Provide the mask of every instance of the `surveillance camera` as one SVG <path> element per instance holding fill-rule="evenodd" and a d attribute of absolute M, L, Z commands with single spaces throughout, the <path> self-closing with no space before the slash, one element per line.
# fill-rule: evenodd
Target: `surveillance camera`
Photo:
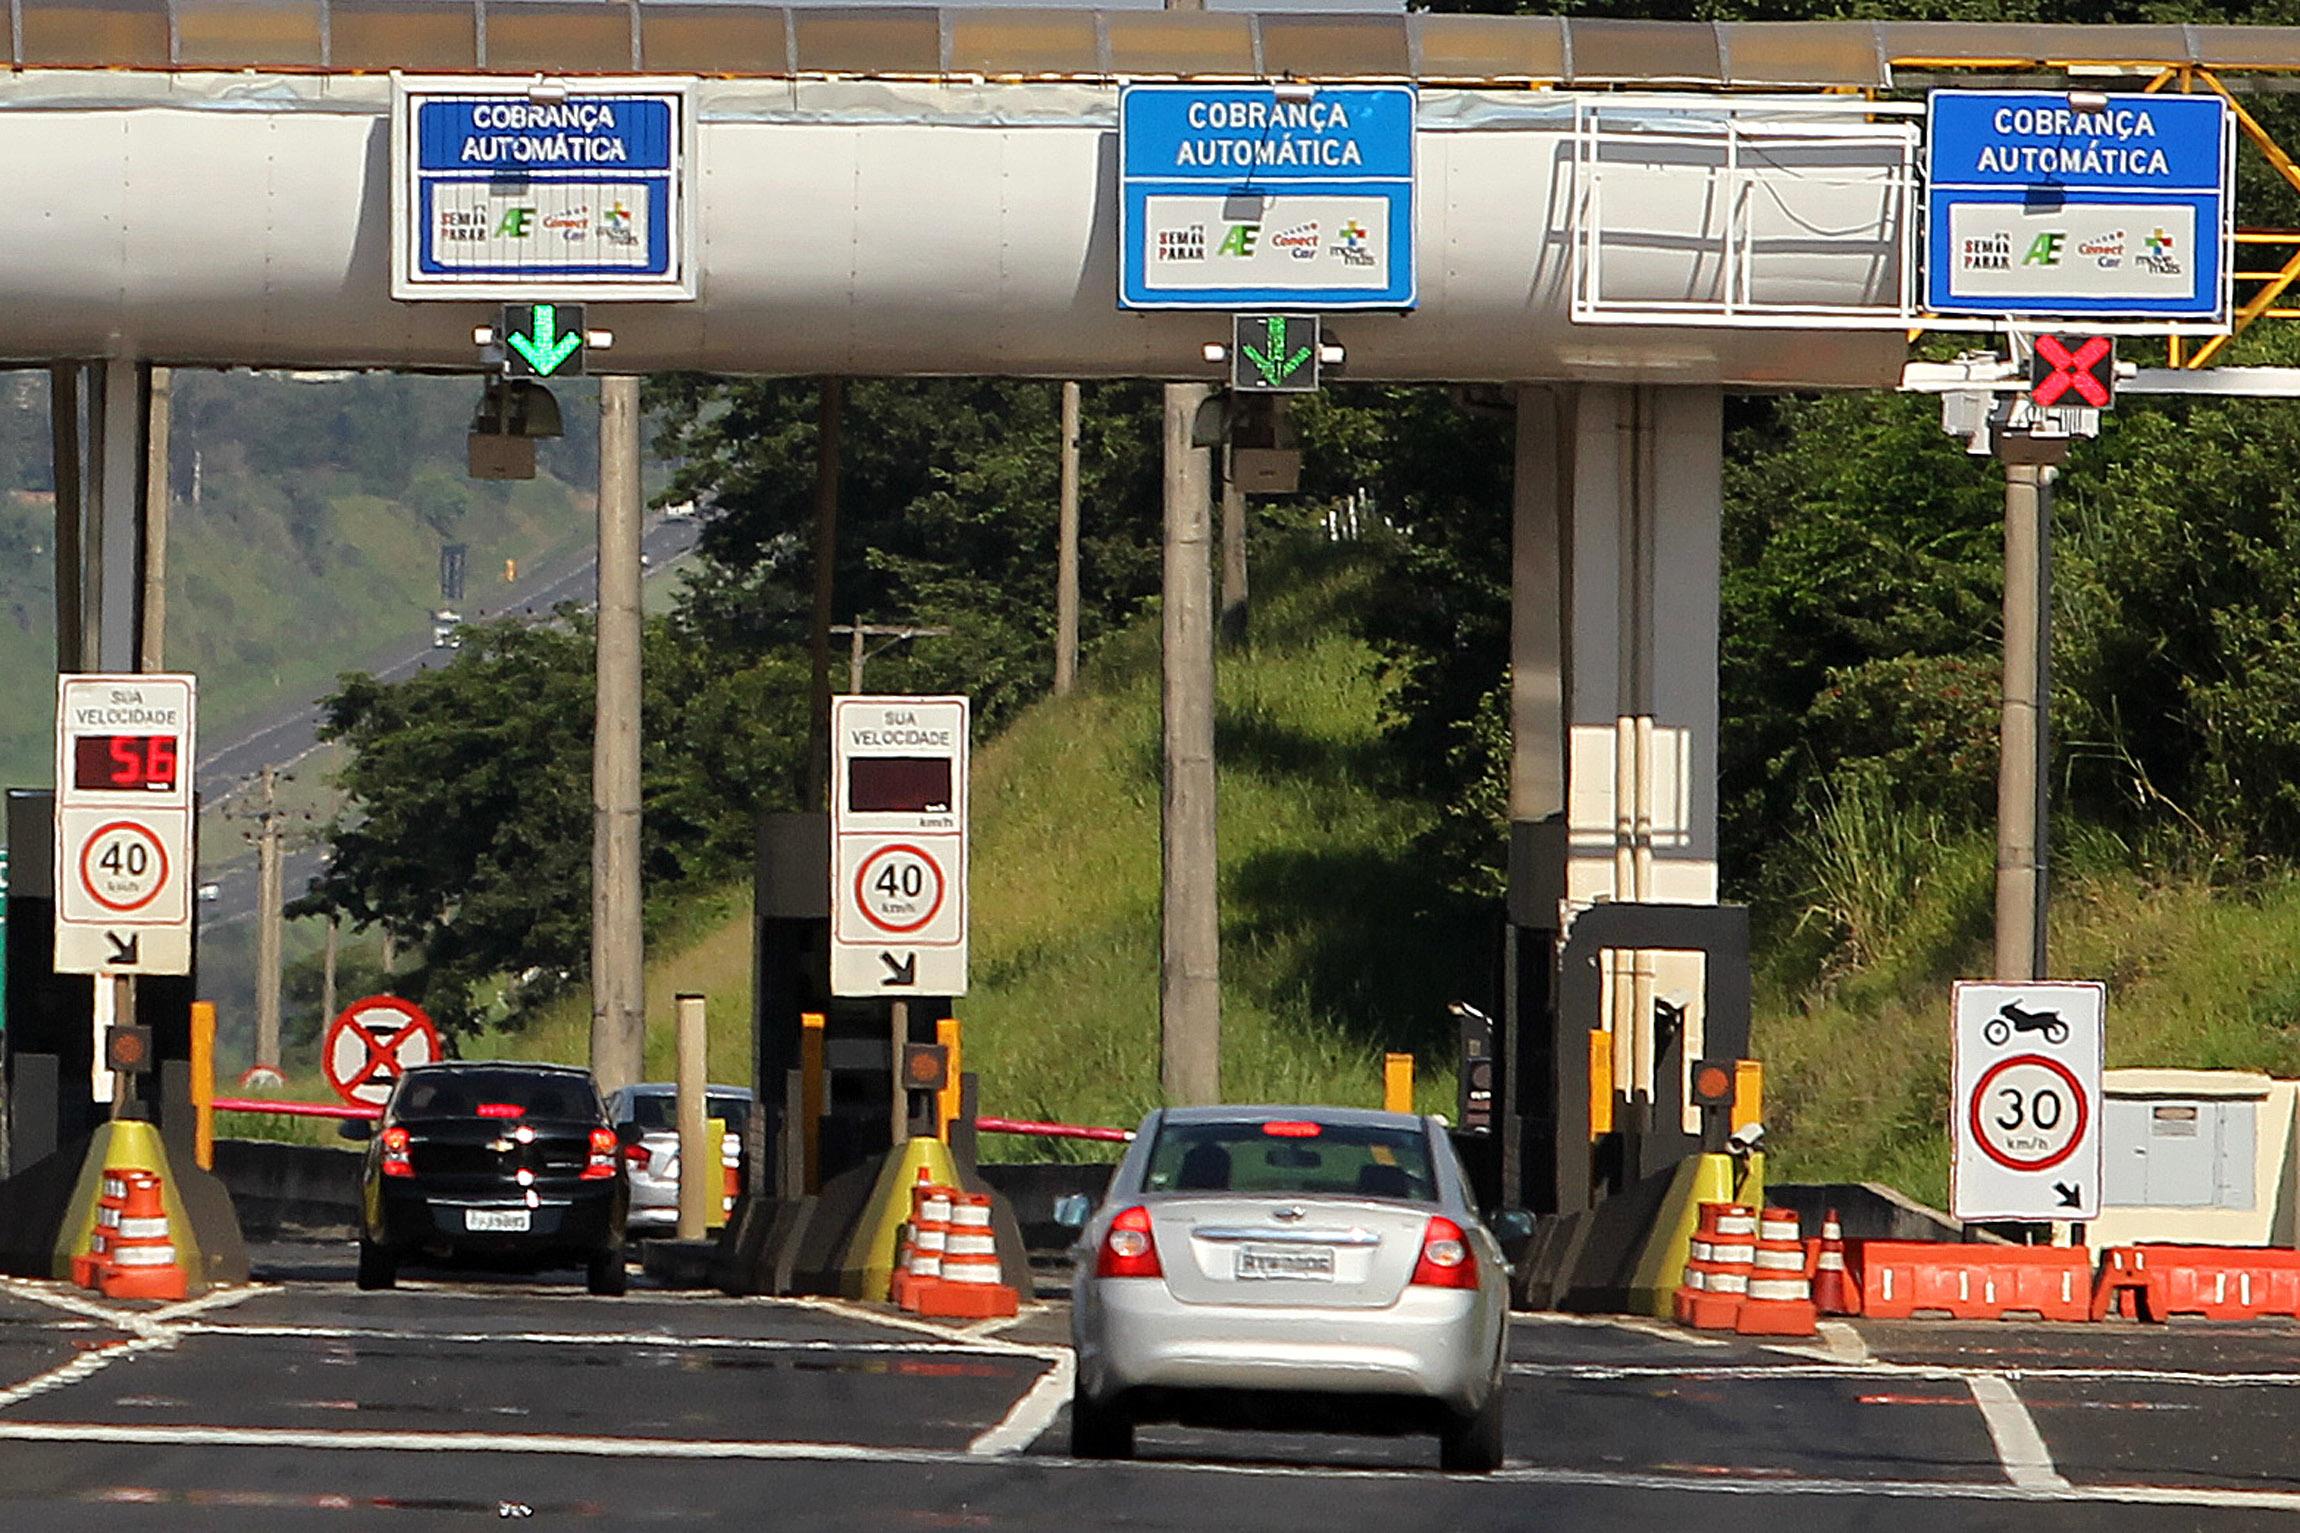
<path fill-rule="evenodd" d="M 1734 1130 L 1728 1140 L 1729 1147 L 1736 1153 L 1745 1155 L 1754 1153 L 1762 1147 L 1765 1135 L 1764 1126 L 1760 1123 L 1750 1123 Z"/>

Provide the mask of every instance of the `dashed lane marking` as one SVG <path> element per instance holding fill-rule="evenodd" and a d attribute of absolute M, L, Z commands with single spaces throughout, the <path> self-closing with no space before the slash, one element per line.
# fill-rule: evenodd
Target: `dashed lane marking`
<path fill-rule="evenodd" d="M 2070 1482 L 2059 1473 L 2038 1428 L 2010 1382 L 2001 1375 L 1976 1373 L 1967 1380 L 2007 1475 L 2015 1486 L 2033 1490 L 2064 1490 Z"/>

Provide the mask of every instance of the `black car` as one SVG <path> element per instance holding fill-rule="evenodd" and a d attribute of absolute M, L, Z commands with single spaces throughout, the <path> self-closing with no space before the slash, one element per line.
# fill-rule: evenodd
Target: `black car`
<path fill-rule="evenodd" d="M 357 1124 L 352 1136 L 369 1139 L 363 1170 L 363 1224 L 357 1282 L 361 1289 L 389 1288 L 403 1260 L 526 1272 L 557 1266 L 582 1265 L 593 1294 L 621 1295 L 626 1283 L 624 1236 L 630 1196 L 621 1137 L 610 1122 L 590 1073 L 579 1068 L 517 1062 L 455 1063 L 411 1067 L 395 1087 L 378 1125 Z"/>

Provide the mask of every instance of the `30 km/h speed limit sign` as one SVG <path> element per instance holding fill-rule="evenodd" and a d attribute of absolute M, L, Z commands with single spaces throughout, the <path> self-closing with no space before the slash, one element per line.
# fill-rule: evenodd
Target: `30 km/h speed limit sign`
<path fill-rule="evenodd" d="M 2105 988 L 2092 982 L 1960 983 L 1955 988 L 1955 1082 L 1952 1107 L 1952 1211 L 1958 1218 L 2081 1221 L 2098 1217 L 2102 1176 L 2102 1143 L 2099 1131 Z"/>

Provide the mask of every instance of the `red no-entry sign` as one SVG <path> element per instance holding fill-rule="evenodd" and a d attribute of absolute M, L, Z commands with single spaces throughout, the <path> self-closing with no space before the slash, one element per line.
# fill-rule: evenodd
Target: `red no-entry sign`
<path fill-rule="evenodd" d="M 352 1105 L 383 1106 L 404 1070 L 438 1060 L 442 1055 L 440 1036 L 434 1022 L 415 1004 L 390 995 L 376 995 L 354 1002 L 333 1020 L 322 1044 L 323 1075 L 342 1099 Z"/>

